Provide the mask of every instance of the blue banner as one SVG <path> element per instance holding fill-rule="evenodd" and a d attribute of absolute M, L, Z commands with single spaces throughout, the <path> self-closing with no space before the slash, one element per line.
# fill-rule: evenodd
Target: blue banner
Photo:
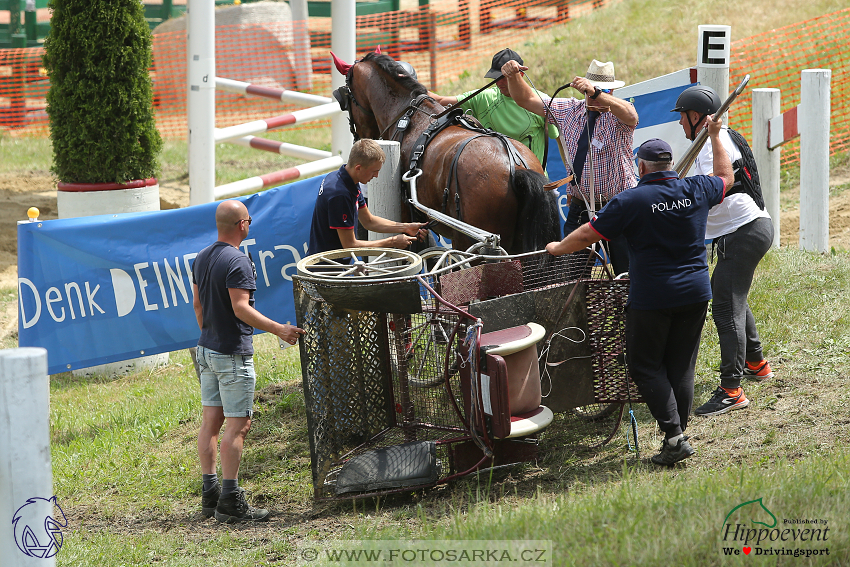
<path fill-rule="evenodd" d="M 48 350 L 48 370 L 50 374 L 195 346 L 200 333 L 193 309 L 191 266 L 198 252 L 217 240 L 214 216 L 218 202 L 181 209 L 23 223 L 18 225 L 19 346 L 41 346 Z M 240 248 L 253 256 L 257 271 L 256 307 L 260 312 L 278 322 L 295 321 L 291 278 L 300 259 L 305 256 L 314 204 L 323 175 L 242 198 L 253 220 L 249 235 Z"/>

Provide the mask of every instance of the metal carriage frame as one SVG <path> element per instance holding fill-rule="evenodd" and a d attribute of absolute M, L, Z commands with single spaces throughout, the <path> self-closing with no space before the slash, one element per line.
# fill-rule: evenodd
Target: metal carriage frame
<path fill-rule="evenodd" d="M 604 264 L 593 267 L 593 256 L 572 255 L 556 258 L 542 252 L 510 256 L 485 256 L 451 250 L 430 272 L 393 278 L 365 279 L 314 277 L 302 274 L 293 277 L 298 324 L 307 331 L 300 344 L 315 499 L 322 500 L 370 497 L 436 486 L 476 471 L 536 459 L 539 439 L 536 433 L 519 439 L 495 439 L 480 400 L 481 372 L 473 372 L 472 391 L 462 389 L 460 373 L 465 364 L 480 370 L 480 351 L 472 349 L 473 358 L 464 358 L 463 342 L 469 332 L 489 332 L 531 322 L 544 326 L 548 338 L 540 349 L 542 374 L 549 391 L 544 403 L 557 413 L 566 428 L 581 427 L 589 432 L 579 444 L 596 447 L 608 442 L 618 430 L 624 403 L 641 401 L 626 369 L 624 331 L 628 280 L 613 279 Z M 371 468 L 397 472 L 351 488 L 341 471 L 368 461 Z"/>

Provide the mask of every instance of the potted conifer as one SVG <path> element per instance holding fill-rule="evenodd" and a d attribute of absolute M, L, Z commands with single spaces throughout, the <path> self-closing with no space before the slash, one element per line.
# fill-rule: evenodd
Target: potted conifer
<path fill-rule="evenodd" d="M 114 213 L 159 210 L 158 159 L 163 142 L 156 128 L 149 71 L 152 60 L 152 37 L 140 0 L 50 0 L 51 28 L 45 40 L 43 61 L 50 80 L 47 102 L 54 161 L 51 169 L 59 181 L 57 195 L 58 217 L 65 218 Z M 115 375 L 167 363 L 168 352 L 76 371 L 75 374 L 100 374 Z"/>
<path fill-rule="evenodd" d="M 52 170 L 59 180 L 58 208 L 60 218 L 133 211 L 159 210 L 159 189 L 155 179 L 162 142 L 155 123 L 151 82 L 152 38 L 140 0 L 50 0 L 51 28 L 44 44 L 44 62 L 50 81 L 47 99 L 54 159 Z"/>

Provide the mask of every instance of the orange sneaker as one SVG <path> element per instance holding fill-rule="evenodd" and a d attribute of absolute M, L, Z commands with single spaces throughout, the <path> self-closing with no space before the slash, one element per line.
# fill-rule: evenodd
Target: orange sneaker
<path fill-rule="evenodd" d="M 744 393 L 741 387 L 731 391 L 719 386 L 708 401 L 694 410 L 694 415 L 705 416 L 720 415 L 735 409 L 740 409 L 748 406 L 749 402 Z"/>
<path fill-rule="evenodd" d="M 771 378 L 774 376 L 769 363 L 765 358 L 762 361 L 755 363 L 746 362 L 743 370 L 743 374 L 753 380 L 762 381 L 766 379 Z"/>

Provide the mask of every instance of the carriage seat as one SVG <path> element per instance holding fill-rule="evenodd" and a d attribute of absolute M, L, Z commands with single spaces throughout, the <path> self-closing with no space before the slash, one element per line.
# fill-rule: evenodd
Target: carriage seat
<path fill-rule="evenodd" d="M 482 334 L 479 346 L 481 353 L 481 398 L 489 432 L 494 438 L 501 439 L 523 437 L 539 432 L 553 421 L 553 412 L 542 404 L 539 369 L 536 345 L 545 335 L 545 328 L 533 322 L 524 325 Z M 464 365 L 461 372 L 464 399 L 468 416 L 471 409 L 470 380 L 469 365 Z"/>

